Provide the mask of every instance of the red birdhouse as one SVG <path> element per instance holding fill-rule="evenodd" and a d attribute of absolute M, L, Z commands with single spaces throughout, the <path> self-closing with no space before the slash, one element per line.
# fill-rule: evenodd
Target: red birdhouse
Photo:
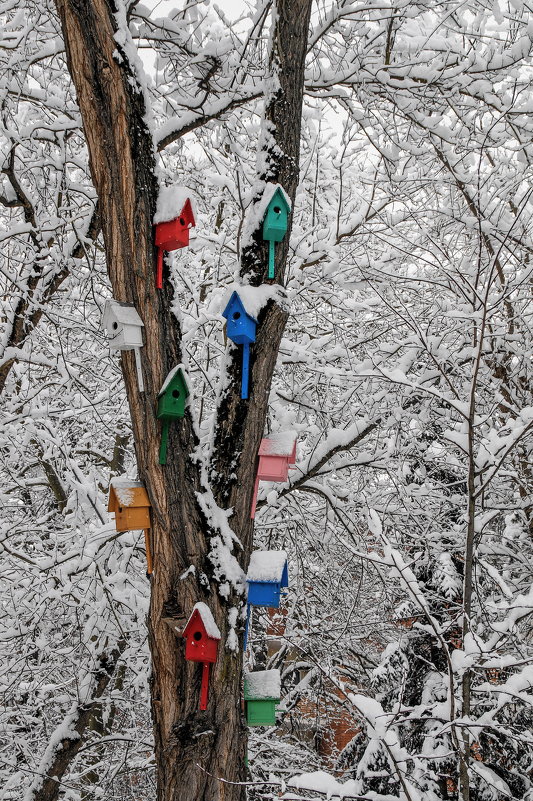
<path fill-rule="evenodd" d="M 263 438 L 259 450 L 259 461 L 252 502 L 251 519 L 255 517 L 259 480 L 278 482 L 287 482 L 289 466 L 295 464 L 296 458 L 296 442 L 297 436 L 296 432 L 283 432 L 271 435 L 267 438 Z"/>
<path fill-rule="evenodd" d="M 209 664 L 216 662 L 218 647 L 221 635 L 211 612 L 205 603 L 197 602 L 182 633 L 186 639 L 185 660 L 203 663 L 200 699 L 200 710 L 205 710 L 207 706 L 209 671 Z"/>
<path fill-rule="evenodd" d="M 190 228 L 195 226 L 195 218 L 188 189 L 178 186 L 162 187 L 159 193 L 156 213 L 154 217 L 155 231 L 155 244 L 158 249 L 158 256 L 156 280 L 156 286 L 159 290 L 162 287 L 163 253 L 179 249 L 189 245 L 189 234 Z"/>

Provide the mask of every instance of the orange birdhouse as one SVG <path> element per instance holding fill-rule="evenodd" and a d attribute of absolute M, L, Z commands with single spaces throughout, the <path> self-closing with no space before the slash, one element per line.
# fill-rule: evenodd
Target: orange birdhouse
<path fill-rule="evenodd" d="M 255 517 L 259 481 L 287 482 L 289 466 L 295 464 L 296 458 L 296 432 L 282 432 L 262 439 L 258 454 L 259 461 L 252 502 L 251 519 Z"/>
<path fill-rule="evenodd" d="M 141 483 L 128 478 L 121 477 L 112 479 L 109 494 L 108 511 L 115 514 L 116 530 L 120 532 L 150 528 L 150 502 L 145 488 Z"/>
<path fill-rule="evenodd" d="M 164 252 L 174 251 L 189 245 L 189 232 L 191 227 L 195 227 L 196 223 L 189 190 L 180 186 L 170 186 L 161 188 L 159 193 L 156 213 L 154 217 L 155 233 L 155 244 L 158 249 L 158 255 L 156 279 L 156 285 L 157 289 L 162 289 L 163 257 Z"/>

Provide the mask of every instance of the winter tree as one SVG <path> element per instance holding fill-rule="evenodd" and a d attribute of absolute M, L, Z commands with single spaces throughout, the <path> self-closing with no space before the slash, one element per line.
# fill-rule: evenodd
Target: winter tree
<path fill-rule="evenodd" d="M 396 799 L 527 799 L 531 797 L 531 385 L 530 11 L 525 3 L 316 4 L 301 0 L 259 4 L 235 21 L 218 8 L 189 3 L 164 13 L 140 4 L 100 0 L 15 3 L 2 1 L 2 350 L 2 640 L 2 799 L 111 798 L 230 799 L 279 797 L 286 779 L 293 798 L 344 792 L 346 797 Z M 286 548 L 293 580 L 274 649 L 269 646 L 267 614 L 256 616 L 246 657 L 247 667 L 282 667 L 284 695 L 276 729 L 253 737 L 246 771 L 247 732 L 241 708 L 246 570 L 252 548 Z M 163 291 L 156 290 L 153 220 L 161 187 L 184 184 L 196 197 L 198 226 L 190 248 L 166 259 Z M 323 694 L 330 706 L 354 719 L 354 738 L 338 756 L 335 780 L 309 746 L 290 737 L 292 722 Z M 146 581 L 143 532 L 117 533 L 105 510 L 110 477 L 126 473 L 142 480 L 151 501 L 154 574 Z M 208 604 L 222 635 L 205 713 L 198 709 L 201 669 L 186 660 L 180 632 L 197 601 Z M 299 432 L 298 461 L 286 485 L 261 491 L 255 525 L 249 516 L 260 437 L 291 428 Z M 134 303 L 144 322 L 141 394 L 133 354 L 110 355 L 100 321 L 106 298 Z M 251 351 L 250 398 L 241 399 L 241 350 L 224 339 L 221 312 L 232 288 L 253 297 L 259 328 Z M 160 466 L 157 397 L 166 375 L 181 363 L 192 390 L 184 419 L 170 428 L 167 465 Z M 268 248 L 261 235 L 263 192 L 278 183 L 292 202 L 288 235 L 275 248 L 275 279 L 268 280 Z M 151 721 L 145 694 L 150 671 Z"/>

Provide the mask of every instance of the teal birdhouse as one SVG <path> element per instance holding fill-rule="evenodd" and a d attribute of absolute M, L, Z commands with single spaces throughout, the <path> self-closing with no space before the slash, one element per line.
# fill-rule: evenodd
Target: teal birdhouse
<path fill-rule="evenodd" d="M 274 278 L 274 270 L 275 242 L 282 241 L 287 231 L 288 225 L 288 216 L 291 209 L 290 200 L 282 188 L 279 185 L 275 190 L 268 204 L 263 223 L 263 239 L 269 241 L 269 263 L 268 278 Z"/>
<path fill-rule="evenodd" d="M 185 376 L 181 365 L 178 365 L 169 373 L 159 393 L 158 397 L 157 418 L 163 421 L 162 433 L 159 457 L 159 463 L 162 465 L 166 464 L 167 449 L 169 428 L 170 422 L 184 416 L 186 403 L 189 392 Z"/>
<path fill-rule="evenodd" d="M 244 696 L 247 722 L 249 726 L 276 726 L 276 720 L 275 708 L 280 701 L 281 689 L 280 674 L 279 670 L 256 671 L 245 675 L 244 684 Z"/>

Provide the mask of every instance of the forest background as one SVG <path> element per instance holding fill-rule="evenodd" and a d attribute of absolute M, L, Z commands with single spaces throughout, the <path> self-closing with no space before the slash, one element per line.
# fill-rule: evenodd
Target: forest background
<path fill-rule="evenodd" d="M 157 798 L 166 801 L 337 797 L 408 801 L 533 799 L 531 756 L 533 561 L 532 484 L 532 80 L 533 8 L 520 0 L 505 2 L 260 2 L 235 21 L 209 3 L 190 3 L 161 17 L 156 7 L 120 0 L 0 0 L 1 421 L 0 622 L 0 800 L 35 801 Z M 252 547 L 287 550 L 291 585 L 279 616 L 256 612 L 244 667 L 282 669 L 278 727 L 247 732 L 240 715 L 244 574 Z M 293 201 L 290 236 L 276 249 L 276 288 L 260 306 L 249 401 L 240 401 L 240 352 L 225 340 L 222 313 L 231 287 L 264 284 L 265 250 L 254 215 L 267 181 L 281 183 Z M 190 246 L 169 258 L 164 292 L 155 294 L 152 220 L 158 185 L 183 184 L 194 193 L 198 218 Z M 208 602 L 224 635 L 206 718 L 197 714 L 199 675 L 183 660 L 183 643 L 163 619 L 185 620 L 196 599 Z M 142 532 L 118 533 L 105 508 L 110 478 L 124 473 L 142 477 L 154 510 L 155 574 L 149 583 Z M 133 358 L 110 353 L 101 320 L 106 298 L 134 301 L 145 323 L 145 395 L 138 394 Z M 248 515 L 260 436 L 288 430 L 298 431 L 297 462 L 286 485 L 262 486 L 254 529 Z M 167 372 L 182 361 L 192 392 L 185 422 L 171 431 L 169 470 L 159 468 L 155 396 Z"/>

